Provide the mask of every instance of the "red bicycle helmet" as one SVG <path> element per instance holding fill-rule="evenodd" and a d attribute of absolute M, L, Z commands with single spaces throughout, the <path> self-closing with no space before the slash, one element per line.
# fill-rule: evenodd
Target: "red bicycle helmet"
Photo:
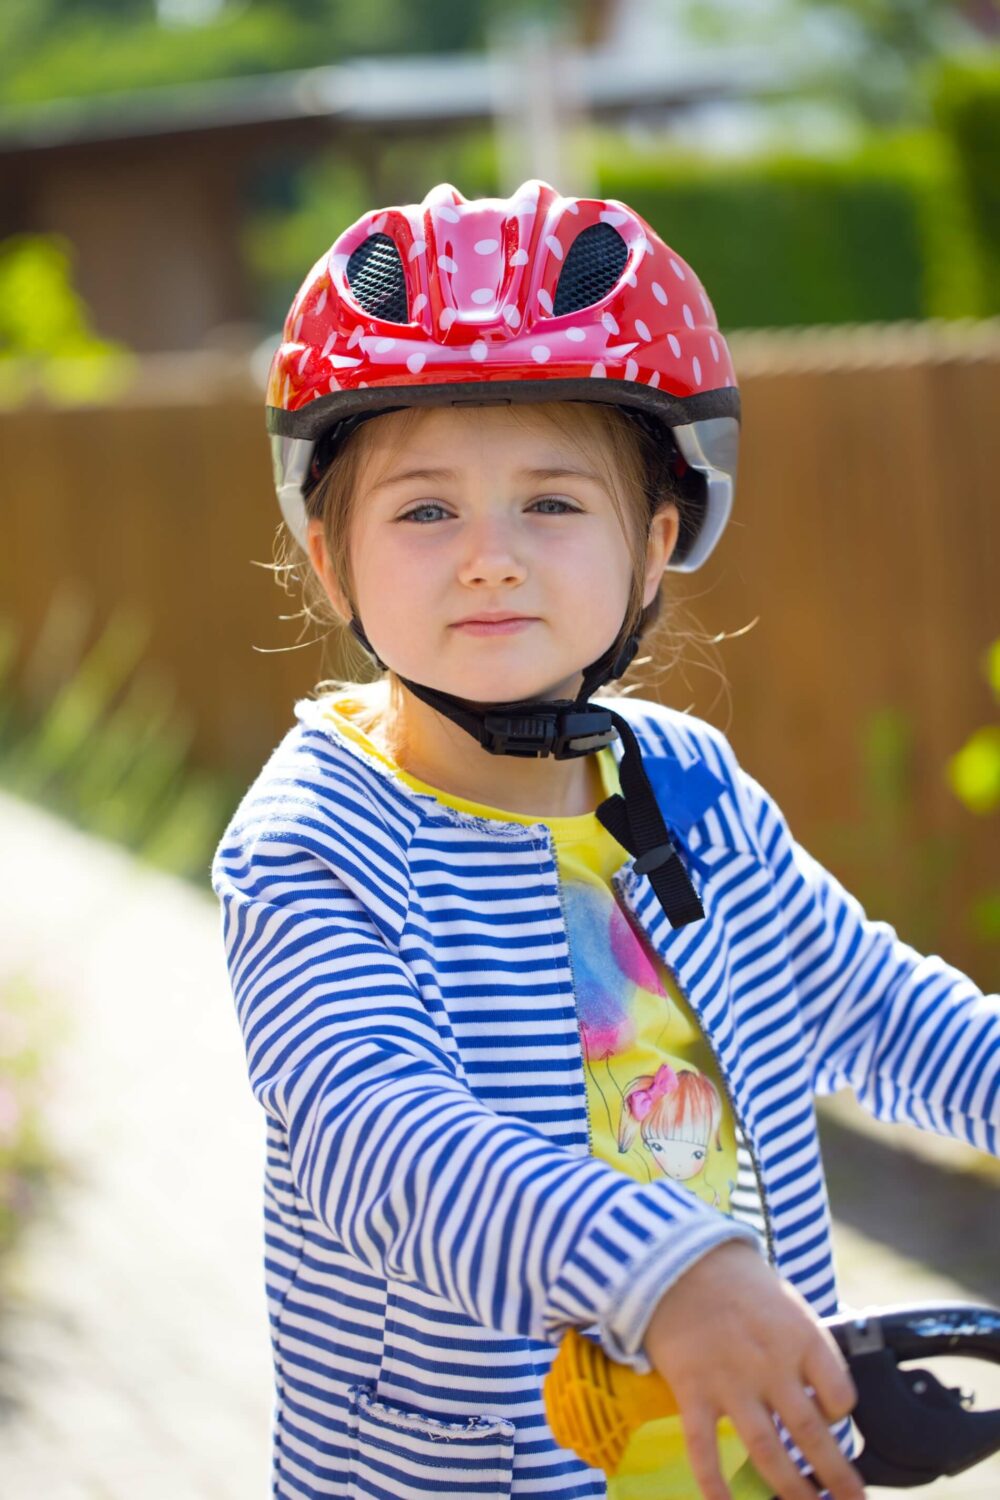
<path fill-rule="evenodd" d="M 277 494 L 286 523 L 304 549 L 306 541 L 305 495 L 316 478 L 314 462 L 320 440 L 345 418 L 358 419 L 399 406 L 565 400 L 607 402 L 648 414 L 667 427 L 698 492 L 668 567 L 691 572 L 707 560 L 726 524 L 732 507 L 740 408 L 731 358 L 705 290 L 693 270 L 634 210 L 615 200 L 565 198 L 545 182 L 530 179 L 509 199 L 466 199 L 448 183 L 433 188 L 421 204 L 370 211 L 344 232 L 310 270 L 292 304 L 268 375 L 267 412 Z"/>

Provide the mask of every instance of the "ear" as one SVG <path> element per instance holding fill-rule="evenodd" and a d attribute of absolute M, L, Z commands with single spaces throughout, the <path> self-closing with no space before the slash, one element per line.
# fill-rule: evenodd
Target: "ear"
<path fill-rule="evenodd" d="M 661 504 L 652 518 L 647 543 L 647 554 L 643 602 L 644 607 L 650 604 L 655 597 L 661 582 L 663 573 L 675 548 L 679 534 L 679 513 L 676 503 L 668 501 Z"/>
<path fill-rule="evenodd" d="M 322 520 L 317 517 L 309 518 L 307 526 L 307 551 L 312 568 L 326 593 L 335 612 L 347 623 L 351 618 L 353 613 L 339 586 L 329 555 Z"/>

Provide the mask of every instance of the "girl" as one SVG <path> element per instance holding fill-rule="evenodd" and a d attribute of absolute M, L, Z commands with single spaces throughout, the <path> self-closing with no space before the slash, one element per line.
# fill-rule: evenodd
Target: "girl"
<path fill-rule="evenodd" d="M 279 1497 L 655 1496 L 815 1496 L 807 1471 L 838 1500 L 863 1493 L 850 1456 L 851 1378 L 819 1319 L 838 1308 L 812 1096 L 849 1086 L 878 1117 L 915 1122 L 997 1152 L 1000 1004 L 939 958 L 920 956 L 861 906 L 795 842 L 779 809 L 708 722 L 612 691 L 656 617 L 663 571 L 699 568 L 724 531 L 732 500 L 739 404 L 728 351 L 696 273 L 623 203 L 561 198 L 546 183 L 527 182 L 511 200 L 468 201 L 444 184 L 418 205 L 366 214 L 315 264 L 294 301 L 271 369 L 267 411 L 280 507 L 317 585 L 384 674 L 306 701 L 222 836 L 212 871 L 252 1090 L 266 1114 L 265 1247 L 276 1388 L 272 1494 Z M 674 1388 L 680 1413 L 666 1460 L 611 1482 L 554 1443 L 540 1388 L 562 1335 L 573 1325 L 640 1373 L 656 1368 Z M 685 1071 L 709 1083 L 732 1161 L 717 1205 L 682 1171 L 650 1170 L 649 1153 L 618 1150 L 622 1108 L 654 1110 Z"/>
<path fill-rule="evenodd" d="M 708 1167 L 710 1149 L 721 1153 L 723 1149 L 720 1132 L 722 1109 L 720 1097 L 710 1078 L 695 1070 L 683 1068 L 675 1071 L 669 1063 L 662 1063 L 654 1076 L 644 1076 L 632 1081 L 624 1090 L 619 1135 L 619 1151 L 628 1152 L 638 1127 L 643 1144 L 652 1156 L 659 1170 L 675 1180 L 688 1181 L 700 1177 L 714 1207 L 722 1206 L 719 1191 L 709 1179 Z"/>

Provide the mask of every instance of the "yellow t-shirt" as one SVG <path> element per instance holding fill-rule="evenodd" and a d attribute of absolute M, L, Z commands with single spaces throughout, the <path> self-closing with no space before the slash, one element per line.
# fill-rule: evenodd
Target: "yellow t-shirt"
<path fill-rule="evenodd" d="M 662 1176 L 681 1182 L 705 1202 L 727 1214 L 738 1176 L 734 1119 L 713 1053 L 672 975 L 618 903 L 610 877 L 630 856 L 592 813 L 560 817 L 516 813 L 453 796 L 414 778 L 385 756 L 352 718 L 361 704 L 345 692 L 329 699 L 326 709 L 340 731 L 411 786 L 446 805 L 482 817 L 529 824 L 543 821 L 551 831 L 559 868 L 584 1063 L 591 1153 L 640 1182 L 651 1182 Z M 700 1492 L 687 1462 L 679 1417 L 673 1416 L 644 1425 L 632 1438 L 617 1475 L 608 1478 L 611 1500 L 700 1500 Z M 727 1421 L 719 1424 L 720 1462 L 726 1479 L 732 1480 L 747 1454 Z M 620 792 L 617 763 L 609 746 L 596 752 L 606 796 Z M 770 1495 L 770 1488 L 751 1489 L 733 1488 L 734 1500 Z"/>

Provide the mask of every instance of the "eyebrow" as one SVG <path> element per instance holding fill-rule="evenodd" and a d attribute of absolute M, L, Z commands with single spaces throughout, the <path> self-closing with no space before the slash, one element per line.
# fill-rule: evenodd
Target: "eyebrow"
<path fill-rule="evenodd" d="M 563 477 L 580 477 L 601 483 L 600 477 L 589 470 L 562 466 L 554 467 L 524 468 L 518 471 L 519 476 L 537 480 L 548 480 Z M 382 480 L 376 488 L 381 488 L 411 480 L 417 480 L 433 482 L 455 478 L 455 470 L 418 468 L 406 470 Z"/>

